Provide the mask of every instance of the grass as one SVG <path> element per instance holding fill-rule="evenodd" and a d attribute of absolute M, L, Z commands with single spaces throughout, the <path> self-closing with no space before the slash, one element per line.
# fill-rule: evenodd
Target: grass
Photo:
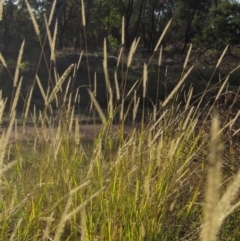
<path fill-rule="evenodd" d="M 128 79 L 133 57 L 139 42 L 135 40 L 126 59 L 119 55 L 115 68 L 115 82 L 110 78 L 107 57 L 106 42 L 104 46 L 103 72 L 105 80 L 107 107 L 103 108 L 98 100 L 97 81 L 88 76 L 89 83 L 88 91 L 90 103 L 86 120 L 82 121 L 76 108 L 81 100 L 80 89 L 70 90 L 71 81 L 75 81 L 81 62 L 68 66 L 59 77 L 55 69 L 48 68 L 49 86 L 43 88 L 42 81 L 36 74 L 33 84 L 26 96 L 22 96 L 22 79 L 19 73 L 21 55 L 25 48 L 20 51 L 15 72 L 12 78 L 12 96 L 10 108 L 4 111 L 6 100 L 1 95 L 0 104 L 0 120 L 5 123 L 1 131 L 0 148 L 0 240 L 152 240 L 200 240 L 204 241 L 223 240 L 239 240 L 238 224 L 240 220 L 239 211 L 239 184 L 240 176 L 238 158 L 239 151 L 238 136 L 239 127 L 237 115 L 232 116 L 233 105 L 224 106 L 225 110 L 218 104 L 218 98 L 228 91 L 227 76 L 220 78 L 221 84 L 210 103 L 208 93 L 214 86 L 209 79 L 208 88 L 204 89 L 200 95 L 196 96 L 192 87 L 183 88 L 194 69 L 186 64 L 192 51 L 190 46 L 178 83 L 162 102 L 157 100 L 147 101 L 149 85 L 153 85 L 151 78 L 151 61 L 142 65 L 142 75 L 132 83 L 132 87 L 128 89 Z M 40 109 L 32 105 L 32 89 L 38 85 L 44 106 Z M 156 86 L 160 86 L 162 51 L 160 47 L 158 67 L 155 71 L 157 77 Z M 47 30 L 52 53 L 51 57 L 53 65 L 55 60 L 53 38 Z M 22 97 L 24 105 L 22 115 L 16 114 L 17 104 Z M 30 14 L 36 33 L 39 37 L 39 30 L 33 14 Z M 167 26 L 155 49 L 154 56 L 158 53 L 161 40 L 167 30 Z M 84 136 L 84 131 L 92 128 L 92 135 Z M 7 68 L 2 55 L 0 61 Z M 45 49 L 40 39 L 40 46 Z M 222 61 L 223 54 L 217 64 Z M 237 101 L 236 95 L 232 103 Z"/>

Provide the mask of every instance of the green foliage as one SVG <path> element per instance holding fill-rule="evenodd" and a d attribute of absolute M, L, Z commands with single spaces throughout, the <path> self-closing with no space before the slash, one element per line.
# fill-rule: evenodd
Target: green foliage
<path fill-rule="evenodd" d="M 1 51 L 8 51 L 12 53 L 16 53 L 20 46 L 23 39 L 25 39 L 28 43 L 27 48 L 32 48 L 38 46 L 37 37 L 32 34 L 33 28 L 24 0 L 18 1 L 14 1 L 10 0 L 3 2 L 3 18 L 0 24 L 0 35 Z M 43 22 L 43 14 L 45 11 L 45 6 L 40 3 L 36 4 L 36 1 L 29 1 L 34 7 L 38 22 L 41 23 Z M 44 27 L 42 24 L 41 26 L 43 29 Z"/>
<path fill-rule="evenodd" d="M 141 36 L 141 45 L 148 50 L 148 52 L 152 51 L 160 35 L 170 18 L 174 19 L 171 30 L 168 34 L 165 44 L 169 44 L 179 47 L 184 45 L 183 50 L 185 50 L 188 43 L 193 42 L 203 48 L 217 48 L 222 49 L 226 44 L 235 45 L 239 43 L 239 2 L 226 0 L 218 1 L 200 1 L 196 0 L 192 1 L 188 0 L 172 1 L 140 0 L 123 1 L 111 0 L 85 1 L 85 16 L 87 24 L 85 30 L 81 23 L 81 6 L 80 1 L 74 0 L 62 2 L 64 10 L 58 18 L 58 31 L 56 45 L 57 49 L 62 49 L 66 48 L 76 52 L 85 48 L 87 43 L 89 48 L 102 47 L 103 38 L 108 38 L 109 43 L 114 48 L 117 44 L 121 43 L 120 28 L 122 16 L 125 16 L 125 45 L 128 49 L 135 37 Z M 27 39 L 28 43 L 29 49 L 39 48 L 36 37 L 32 33 L 32 26 L 26 13 L 26 6 L 23 0 L 19 1 L 5 1 L 3 9 L 3 20 L 0 24 L 0 39 L 5 50 L 19 47 L 23 38 Z M 51 1 L 29 1 L 38 22 L 44 32 L 44 19 L 43 14 L 50 13 Z M 86 39 L 83 37 L 86 32 Z M 53 28 L 51 25 L 51 32 Z"/>
<path fill-rule="evenodd" d="M 202 30 L 196 34 L 194 41 L 197 45 L 202 47 L 206 49 L 210 48 L 221 49 L 228 44 L 232 46 L 240 43 L 240 3 L 236 2 L 232 3 L 232 2 L 226 0 L 211 8 L 205 25 Z M 195 23 L 201 20 L 196 17 Z"/>
<path fill-rule="evenodd" d="M 115 49 L 119 44 L 117 39 L 115 38 L 110 34 L 111 35 L 108 35 L 107 39 L 110 47 L 111 49 Z"/>

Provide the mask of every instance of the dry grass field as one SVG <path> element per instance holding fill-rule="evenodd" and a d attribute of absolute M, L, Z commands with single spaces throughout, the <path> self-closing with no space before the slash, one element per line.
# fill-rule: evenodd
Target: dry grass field
<path fill-rule="evenodd" d="M 153 55 L 157 60 L 156 81 L 151 83 L 151 59 L 141 65 L 141 76 L 135 79 L 130 75 L 133 57 L 138 47 L 138 39 L 134 41 L 126 57 L 122 58 L 123 46 L 114 67 L 109 67 L 106 40 L 103 44 L 102 70 L 104 81 L 99 89 L 99 82 L 93 73 L 81 76 L 90 83 L 85 90 L 90 101 L 87 114 L 87 122 L 80 117 L 78 111 L 81 106 L 81 86 L 72 91 L 71 83 L 78 80 L 81 63 L 82 54 L 79 55 L 79 60 L 63 69 L 61 73 L 57 73 L 55 62 L 54 36 L 46 30 L 51 54 L 47 73 L 49 84 L 43 86 L 43 80 L 36 74 L 32 84 L 28 89 L 26 97 L 23 97 L 23 79 L 19 72 L 24 45 L 20 49 L 12 82 L 12 96 L 8 109 L 6 97 L 0 96 L 0 194 L 0 240 L 28 240 L 45 241 L 49 240 L 114 241 L 121 240 L 138 241 L 199 240 L 203 241 L 240 240 L 239 225 L 240 218 L 239 201 L 240 173 L 239 162 L 239 130 L 238 89 L 233 93 L 230 102 L 226 96 L 232 91 L 229 85 L 229 79 L 238 69 L 240 65 L 235 66 L 227 75 L 219 76 L 219 80 L 216 84 L 211 77 L 202 91 L 196 94 L 194 81 L 188 82 L 194 67 L 189 61 L 192 49 L 192 44 L 182 64 L 180 76 L 163 99 L 148 100 L 148 87 L 161 91 L 161 72 L 162 51 L 161 42 L 171 22 L 170 21 L 156 45 Z M 33 102 L 33 92 L 36 86 L 39 90 L 42 105 L 39 109 Z M 216 61 L 212 76 L 219 69 L 227 50 L 228 45 Z M 31 20 L 40 43 L 42 47 L 38 25 L 29 7 Z M 8 60 L 0 53 L 0 61 L 4 68 L 8 69 Z M 101 106 L 102 92 L 105 96 L 106 106 Z M 22 103 L 22 113 L 17 112 L 18 101 Z M 124 42 L 124 31 L 122 31 L 122 45 Z"/>

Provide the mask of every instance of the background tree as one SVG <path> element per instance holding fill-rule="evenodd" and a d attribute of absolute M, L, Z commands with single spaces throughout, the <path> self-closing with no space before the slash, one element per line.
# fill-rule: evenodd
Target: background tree
<path fill-rule="evenodd" d="M 0 24 L 0 44 L 2 52 L 9 52 L 15 53 L 19 51 L 19 48 L 24 38 L 27 43 L 25 48 L 31 49 L 39 45 L 38 44 L 36 37 L 33 33 L 33 26 L 24 0 L 4 0 L 3 3 L 3 18 Z M 43 21 L 43 13 L 45 13 L 50 6 L 48 1 L 32 0 L 28 0 L 36 17 L 40 27 L 43 31 L 44 28 Z"/>
<path fill-rule="evenodd" d="M 199 46 L 206 50 L 210 48 L 218 49 L 222 49 L 228 44 L 231 46 L 236 45 L 240 43 L 240 3 L 226 0 L 221 2 L 216 6 L 213 6 L 210 10 L 205 25 L 202 30 L 197 33 L 193 41 Z"/>
<path fill-rule="evenodd" d="M 140 35 L 143 39 L 144 43 L 144 48 L 147 48 L 148 52 L 150 52 L 153 50 L 156 43 L 158 39 L 170 18 L 172 17 L 173 13 L 173 7 L 174 1 L 164 1 L 150 0 L 146 2 L 145 10 L 143 11 L 142 22 L 142 30 L 140 34 Z"/>
<path fill-rule="evenodd" d="M 141 37 L 140 45 L 149 52 L 151 52 L 168 21 L 173 17 L 171 28 L 165 39 L 166 43 L 178 48 L 181 47 L 183 53 L 188 43 L 193 42 L 197 45 L 203 48 L 222 48 L 222 46 L 227 44 L 234 45 L 238 44 L 239 34 L 239 2 L 227 0 L 89 0 L 84 2 L 85 6 L 86 20 L 86 42 L 85 39 L 81 17 L 81 1 L 77 0 L 58 0 L 52 25 L 54 27 L 54 21 L 58 18 L 58 31 L 56 47 L 60 50 L 67 47 L 76 50 L 81 49 L 85 49 L 85 42 L 90 49 L 102 48 L 103 39 L 107 37 L 109 49 L 112 50 L 121 43 L 121 20 L 123 15 L 125 18 L 125 47 L 129 48 L 134 38 Z M 0 43 L 2 50 L 13 49 L 16 47 L 16 52 L 23 39 L 39 47 L 33 33 L 33 27 L 26 9 L 24 0 L 5 0 L 3 10 L 3 20 L 0 24 Z M 44 26 L 44 13 L 48 16 L 52 5 L 52 0 L 28 0 L 31 6 L 39 24 L 42 28 L 42 35 L 45 35 Z"/>
<path fill-rule="evenodd" d="M 201 31 L 202 27 L 202 26 L 197 25 L 204 23 L 206 16 L 207 15 L 212 4 L 211 0 L 179 0 L 175 2 L 175 4 L 172 27 L 173 33 L 173 38 L 175 42 L 175 45 L 182 43 L 183 45 L 182 52 L 184 52 L 188 43 L 193 41 L 191 40 L 196 36 L 196 31 Z M 194 24 L 196 25 L 198 26 L 194 26 Z"/>

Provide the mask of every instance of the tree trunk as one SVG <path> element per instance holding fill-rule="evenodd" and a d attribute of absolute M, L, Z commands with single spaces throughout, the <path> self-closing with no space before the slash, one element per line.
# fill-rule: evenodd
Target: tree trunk
<path fill-rule="evenodd" d="M 141 19 L 143 8 L 145 0 L 141 0 L 141 4 L 139 10 L 138 16 L 135 26 L 134 37 L 136 37 L 138 32 L 139 26 Z"/>
<path fill-rule="evenodd" d="M 133 0 L 128 0 L 128 4 L 126 13 L 125 22 L 125 38 L 126 48 L 129 49 L 131 45 L 132 41 L 131 36 L 129 32 L 129 30 L 130 22 L 133 10 Z"/>
<path fill-rule="evenodd" d="M 194 8 L 193 11 L 193 12 L 187 26 L 185 33 L 185 37 L 184 46 L 182 50 L 182 53 L 184 53 L 186 48 L 189 41 L 189 33 L 193 20 L 197 10 L 199 1 L 194 2 L 196 3 Z"/>

